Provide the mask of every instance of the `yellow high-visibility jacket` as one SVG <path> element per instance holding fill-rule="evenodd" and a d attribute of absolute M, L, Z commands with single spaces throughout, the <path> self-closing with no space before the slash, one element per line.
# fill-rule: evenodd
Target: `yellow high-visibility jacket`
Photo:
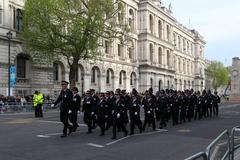
<path fill-rule="evenodd" d="M 34 94 L 33 99 L 33 103 L 35 108 L 38 104 L 43 104 L 44 98 L 43 99 L 43 94 L 41 93 L 37 94 L 39 95 Z"/>

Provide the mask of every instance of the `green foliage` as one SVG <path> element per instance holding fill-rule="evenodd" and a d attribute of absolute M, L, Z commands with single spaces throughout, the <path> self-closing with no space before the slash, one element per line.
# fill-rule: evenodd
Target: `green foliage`
<path fill-rule="evenodd" d="M 126 32 L 126 26 L 124 25 L 117 24 L 115 20 L 118 12 L 118 7 L 116 6 L 119 2 L 114 3 L 113 0 L 36 0 L 27 0 L 24 9 L 23 31 L 21 35 L 26 44 L 27 49 L 32 53 L 37 53 L 42 55 L 51 59 L 59 55 L 62 55 L 68 58 L 73 57 L 80 59 L 92 59 L 99 55 L 97 51 L 98 47 L 101 46 L 101 38 L 111 39 L 123 36 Z"/>
<path fill-rule="evenodd" d="M 228 84 L 229 76 L 229 72 L 227 68 L 225 67 L 224 67 L 223 63 L 216 61 L 214 61 L 208 66 L 207 71 L 207 72 L 210 78 L 212 78 L 212 84 L 214 89 L 217 90 L 217 88 L 223 85 L 227 85 Z"/>
<path fill-rule="evenodd" d="M 75 77 L 74 76 L 77 69 L 76 68 L 79 60 L 82 59 L 86 60 L 91 59 L 96 59 L 100 58 L 99 47 L 102 47 L 102 42 L 105 38 L 110 41 L 117 38 L 127 37 L 128 31 L 128 27 L 123 23 L 118 23 L 117 18 L 119 12 L 123 13 L 123 3 L 119 0 L 27 0 L 24 7 L 23 30 L 21 34 L 23 41 L 26 46 L 27 50 L 33 58 L 36 57 L 40 60 L 47 60 L 51 62 L 60 57 L 65 57 L 70 67 L 70 83 Z"/>

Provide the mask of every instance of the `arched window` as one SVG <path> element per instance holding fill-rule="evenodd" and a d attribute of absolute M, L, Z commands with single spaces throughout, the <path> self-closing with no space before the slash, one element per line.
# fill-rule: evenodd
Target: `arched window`
<path fill-rule="evenodd" d="M 167 66 L 170 66 L 170 51 L 168 49 L 167 54 Z"/>
<path fill-rule="evenodd" d="M 134 12 L 131 8 L 129 11 L 129 26 L 131 31 L 134 31 L 134 18 L 135 20 L 134 16 Z"/>
<path fill-rule="evenodd" d="M 96 69 L 94 68 L 92 68 L 92 72 L 91 81 L 92 83 L 96 83 Z"/>
<path fill-rule="evenodd" d="M 149 23 L 150 33 L 153 34 L 153 30 L 154 26 L 153 16 L 151 15 L 149 15 Z"/>
<path fill-rule="evenodd" d="M 159 38 L 162 38 L 162 23 L 159 19 L 158 24 L 158 34 Z"/>
<path fill-rule="evenodd" d="M 123 86 L 124 90 L 126 86 L 126 72 L 122 70 L 119 75 L 119 85 Z"/>
<path fill-rule="evenodd" d="M 150 87 L 153 88 L 153 80 L 154 79 L 150 78 Z"/>
<path fill-rule="evenodd" d="M 110 82 L 110 70 L 107 70 L 107 72 L 106 83 L 109 84 Z"/>
<path fill-rule="evenodd" d="M 100 84 L 100 71 L 98 67 L 96 66 L 94 66 L 91 71 L 91 83 L 98 85 Z"/>
<path fill-rule="evenodd" d="M 135 87 L 136 85 L 136 73 L 134 72 L 132 72 L 130 76 L 130 85 Z"/>
<path fill-rule="evenodd" d="M 190 53 L 189 46 L 189 42 L 187 40 L 187 53 L 190 54 L 189 51 Z"/>
<path fill-rule="evenodd" d="M 154 53 L 153 44 L 150 44 L 149 47 L 150 57 L 150 61 L 153 62 L 153 57 Z"/>
<path fill-rule="evenodd" d="M 162 64 L 162 48 L 160 46 L 158 49 L 158 63 L 161 64 Z"/>
<path fill-rule="evenodd" d="M 17 55 L 16 64 L 17 62 L 17 69 L 16 67 L 17 71 L 17 78 L 28 78 L 27 75 L 28 73 L 27 72 L 30 67 L 29 66 L 29 61 L 30 59 L 28 55 L 24 54 L 21 54 Z"/>
<path fill-rule="evenodd" d="M 186 49 L 186 43 L 184 38 L 183 40 L 183 50 L 185 53 Z"/>
<path fill-rule="evenodd" d="M 185 60 L 183 60 L 183 72 L 186 73 L 186 67 Z"/>
<path fill-rule="evenodd" d="M 113 84 L 114 80 L 114 73 L 112 69 L 110 67 L 107 71 L 106 78 L 106 83 L 109 84 Z"/>
<path fill-rule="evenodd" d="M 170 89 L 170 81 L 168 79 L 167 84 L 167 89 Z"/>
<path fill-rule="evenodd" d="M 130 40 L 128 46 L 128 53 L 129 59 L 134 59 L 134 44 L 132 40 Z"/>
<path fill-rule="evenodd" d="M 182 47 L 181 46 L 181 39 L 179 35 L 178 38 L 178 48 L 180 51 Z"/>
<path fill-rule="evenodd" d="M 58 81 L 59 79 L 59 67 L 58 63 L 54 62 L 56 63 L 53 63 L 53 71 L 54 75 L 53 73 L 54 77 L 54 81 Z"/>
<path fill-rule="evenodd" d="M 176 34 L 174 32 L 173 37 L 174 46 L 176 47 Z"/>
<path fill-rule="evenodd" d="M 159 92 L 162 88 L 162 80 L 159 80 Z"/>
<path fill-rule="evenodd" d="M 170 28 L 168 24 L 167 27 L 167 40 L 170 41 Z"/>

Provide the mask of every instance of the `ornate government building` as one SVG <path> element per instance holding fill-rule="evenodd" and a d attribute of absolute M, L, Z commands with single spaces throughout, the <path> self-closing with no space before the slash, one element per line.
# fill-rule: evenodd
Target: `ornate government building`
<path fill-rule="evenodd" d="M 106 40 L 102 49 L 102 56 L 101 61 L 91 62 L 80 61 L 78 69 L 78 80 L 77 85 L 81 93 L 93 87 L 97 91 L 115 90 L 117 88 L 125 89 L 129 92 L 133 87 L 143 92 L 151 86 L 156 92 L 160 89 L 175 89 L 179 90 L 188 89 L 202 90 L 205 86 L 205 67 L 204 52 L 205 42 L 200 34 L 195 30 L 188 29 L 182 25 L 172 16 L 171 11 L 162 5 L 160 0 L 124 0 L 124 12 L 118 14 L 123 16 L 131 29 L 130 35 L 131 39 L 127 45 L 123 45 L 117 40 L 111 43 Z M 55 62 L 51 65 L 47 66 L 42 66 L 32 61 L 31 57 L 24 49 L 16 36 L 21 29 L 22 17 L 21 9 L 24 4 L 24 0 L 0 0 L 0 94 L 6 95 L 8 84 L 8 40 L 5 35 L 10 29 L 13 33 L 13 39 L 11 39 L 11 64 L 17 67 L 17 82 L 13 90 L 13 95 L 25 95 L 32 94 L 36 89 L 46 94 L 55 94 L 60 91 L 60 80 L 68 80 L 69 74 L 69 67 L 64 59 Z"/>

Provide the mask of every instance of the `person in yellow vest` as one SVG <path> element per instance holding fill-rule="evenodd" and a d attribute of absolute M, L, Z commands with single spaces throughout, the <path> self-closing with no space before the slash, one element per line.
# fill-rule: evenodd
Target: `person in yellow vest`
<path fill-rule="evenodd" d="M 38 91 L 35 91 L 35 92 L 33 96 L 33 103 L 35 111 L 35 117 L 43 117 L 43 113 L 42 108 L 44 100 L 44 98 L 43 94 Z"/>

